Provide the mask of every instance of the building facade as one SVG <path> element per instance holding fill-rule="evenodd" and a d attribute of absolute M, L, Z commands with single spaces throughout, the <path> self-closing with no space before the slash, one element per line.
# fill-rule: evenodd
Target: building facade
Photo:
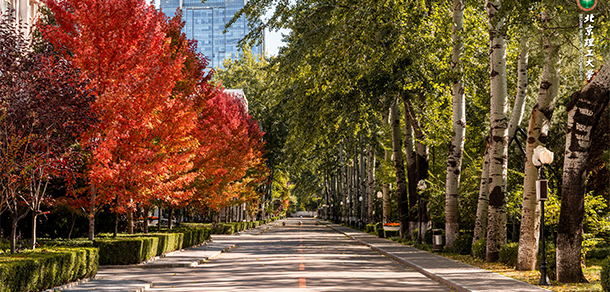
<path fill-rule="evenodd" d="M 225 58 L 237 58 L 239 53 L 237 45 L 239 41 L 247 34 L 248 30 L 246 19 L 243 17 L 237 21 L 224 33 L 225 26 L 233 17 L 237 11 L 244 7 L 247 0 L 208 0 L 204 3 L 200 0 L 160 0 L 159 8 L 168 16 L 173 17 L 178 8 L 182 9 L 185 24 L 184 31 L 188 39 L 193 39 L 197 41 L 198 51 L 210 59 L 210 67 L 222 67 Z M 264 45 L 260 45 L 252 49 L 254 55 L 263 55 L 264 49 Z"/>
<path fill-rule="evenodd" d="M 25 26 L 24 29 L 24 33 L 29 36 L 30 28 L 34 25 L 37 20 L 38 14 L 38 7 L 40 6 L 40 2 L 36 0 L 0 0 L 0 12 L 3 14 L 7 12 L 9 8 L 14 9 L 14 17 Z"/>

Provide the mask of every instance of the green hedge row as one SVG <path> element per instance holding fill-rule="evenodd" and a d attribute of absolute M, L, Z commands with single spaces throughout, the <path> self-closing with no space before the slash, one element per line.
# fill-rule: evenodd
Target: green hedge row
<path fill-rule="evenodd" d="M 109 235 L 101 235 L 93 241 L 89 241 L 85 239 L 61 240 L 49 240 L 41 239 L 40 243 L 46 246 L 52 247 L 56 246 L 67 247 L 97 247 L 99 250 L 99 265 L 123 265 L 136 264 L 157 256 L 170 252 L 186 248 L 200 244 L 210 239 L 211 232 L 209 228 L 189 228 L 181 227 L 170 232 L 130 235 L 122 234 L 114 238 Z"/>
<path fill-rule="evenodd" d="M 207 228 L 189 228 L 183 227 L 177 229 L 170 233 L 162 233 L 140 234 L 136 236 L 122 236 L 115 238 L 101 238 L 94 240 L 94 246 L 100 248 L 100 265 L 121 265 L 136 264 L 157 256 L 170 252 L 186 248 L 200 244 L 210 239 L 211 231 Z"/>
<path fill-rule="evenodd" d="M 270 223 L 279 219 L 279 217 L 275 217 L 268 219 L 249 222 L 249 221 L 240 222 L 220 223 L 216 224 L 210 223 L 181 223 L 180 226 L 190 228 L 210 228 L 213 235 L 214 234 L 231 234 Z"/>
<path fill-rule="evenodd" d="M 2 254 L 0 257 L 0 291 L 6 292 L 17 291 L 35 291 L 42 290 L 54 287 L 83 278 L 93 276 L 97 273 L 99 256 L 97 248 L 55 248 L 51 250 L 41 248 L 37 250 L 24 253 L 14 254 Z"/>

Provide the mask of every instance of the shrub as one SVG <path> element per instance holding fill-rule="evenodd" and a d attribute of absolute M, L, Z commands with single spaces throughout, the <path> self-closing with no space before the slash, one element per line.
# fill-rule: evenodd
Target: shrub
<path fill-rule="evenodd" d="M 586 257 L 589 258 L 603 259 L 607 258 L 610 254 L 610 248 L 608 247 L 595 247 L 586 253 Z"/>
<path fill-rule="evenodd" d="M 381 223 L 379 223 L 376 228 L 376 230 L 377 236 L 381 238 L 385 238 L 385 232 L 383 228 L 383 224 Z"/>
<path fill-rule="evenodd" d="M 398 237 L 399 237 L 399 231 L 395 231 L 385 230 L 385 238 Z"/>
<path fill-rule="evenodd" d="M 431 229 L 429 229 L 425 231 L 424 238 L 424 242 L 429 244 L 433 244 L 432 237 L 433 239 L 433 230 Z"/>
<path fill-rule="evenodd" d="M 116 238 L 103 238 L 94 240 L 94 246 L 100 249 L 100 257 L 99 261 L 100 265 L 123 265 L 136 264 L 153 257 L 157 254 L 157 250 L 159 246 L 159 237 L 118 237 Z"/>
<path fill-rule="evenodd" d="M 94 248 L 61 248 L 49 250 L 41 248 L 35 251 L 11 255 L 7 254 L 0 256 L 0 291 L 10 292 L 15 291 L 35 291 L 42 290 L 53 287 L 82 278 L 94 276 L 97 272 L 98 266 L 98 249 Z"/>
<path fill-rule="evenodd" d="M 89 241 L 89 240 L 85 238 L 67 239 L 51 239 L 41 238 L 36 241 L 41 245 L 49 247 L 75 247 L 73 248 L 80 247 L 94 247 L 93 241 Z"/>
<path fill-rule="evenodd" d="M 471 254 L 472 248 L 472 244 L 473 236 L 470 234 L 459 234 L 456 238 L 453 243 L 453 251 L 460 254 L 464 255 L 468 255 Z"/>
<path fill-rule="evenodd" d="M 603 261 L 600 276 L 600 280 L 603 291 L 607 291 L 606 292 L 610 291 L 610 257 L 608 257 Z"/>
<path fill-rule="evenodd" d="M 486 238 L 482 238 L 478 240 L 472 245 L 472 256 L 476 258 L 483 259 L 485 259 L 486 255 Z"/>
<path fill-rule="evenodd" d="M 518 254 L 518 244 L 519 243 L 515 242 L 513 243 L 509 243 L 505 245 L 500 249 L 499 254 L 499 261 L 507 265 L 514 267 L 516 266 Z"/>

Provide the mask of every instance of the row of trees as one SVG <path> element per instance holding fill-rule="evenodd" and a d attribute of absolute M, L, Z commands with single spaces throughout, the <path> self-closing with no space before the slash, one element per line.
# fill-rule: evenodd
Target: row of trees
<path fill-rule="evenodd" d="M 90 221 L 89 240 L 94 238 L 95 212 L 107 205 L 115 214 L 127 214 L 131 220 L 134 210 L 143 209 L 145 218 L 152 205 L 173 209 L 189 206 L 202 212 L 216 212 L 225 206 L 247 203 L 253 206 L 249 211 L 257 212 L 261 186 L 268 172 L 263 159 L 262 133 L 257 122 L 249 115 L 245 98 L 225 92 L 222 86 L 211 81 L 213 71 L 206 70 L 207 59 L 196 52 L 196 44 L 183 35 L 180 14 L 170 20 L 151 5 L 139 0 L 91 0 L 87 1 L 49 0 L 32 36 L 27 38 L 9 13 L 3 16 L 0 28 L 1 59 L 0 63 L 1 133 L 1 207 L 11 214 L 13 225 L 11 250 L 15 253 L 16 223 L 31 211 L 33 220 L 32 248 L 35 244 L 36 216 L 42 213 L 44 205 L 53 202 L 47 191 L 50 181 L 57 177 L 67 180 L 66 192 L 73 206 L 87 212 Z"/>
<path fill-rule="evenodd" d="M 306 0 L 294 1 L 250 1 L 240 12 L 252 20 L 253 30 L 243 45 L 252 44 L 264 29 L 289 28 L 279 55 L 263 66 L 243 61 L 228 64 L 227 71 L 243 80 L 251 81 L 253 94 L 258 100 L 261 121 L 270 129 L 265 139 L 276 143 L 268 150 L 274 153 L 272 167 L 289 174 L 295 186 L 293 193 L 312 194 L 335 213 L 351 218 L 357 203 L 360 213 L 372 213 L 375 192 L 382 191 L 384 222 L 395 218 L 401 222 L 401 236 L 409 237 L 417 227 L 418 181 L 426 180 L 424 221 L 444 226 L 449 248 L 460 230 L 474 230 L 474 241 L 485 238 L 487 242 L 487 261 L 497 261 L 500 248 L 508 242 L 507 224 L 513 225 L 512 239 L 519 242 L 518 270 L 535 270 L 538 250 L 540 211 L 535 196 L 536 169 L 531 162 L 532 150 L 542 144 L 556 153 L 555 174 L 551 179 L 553 209 L 557 211 L 552 231 L 557 242 L 557 276 L 561 282 L 585 282 L 580 264 L 583 231 L 593 235 L 604 230 L 607 223 L 588 221 L 583 209 L 585 193 L 608 199 L 608 152 L 607 120 L 608 88 L 608 39 L 597 37 L 592 66 L 600 70 L 589 84 L 581 72 L 580 63 L 579 19 L 583 13 L 577 5 L 551 0 L 534 2 L 503 0 L 481 2 L 473 1 L 324 1 Z M 591 13 L 595 20 L 595 36 L 607 35 L 608 3 L 600 3 Z M 259 24 L 258 20 L 268 9 L 274 12 L 268 21 Z"/>

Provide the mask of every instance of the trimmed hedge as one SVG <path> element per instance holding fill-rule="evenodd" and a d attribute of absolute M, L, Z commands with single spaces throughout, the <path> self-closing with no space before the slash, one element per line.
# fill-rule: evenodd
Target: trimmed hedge
<path fill-rule="evenodd" d="M 186 248 L 200 244 L 210 239 L 211 234 L 231 234 L 279 219 L 280 218 L 275 218 L 253 222 L 243 222 L 221 223 L 217 224 L 215 229 L 211 223 L 182 223 L 171 232 L 130 235 L 125 235 L 114 238 L 99 238 L 93 241 L 93 246 L 100 248 L 100 265 L 122 265 L 137 264 L 153 257 L 177 250 Z"/>
<path fill-rule="evenodd" d="M 97 248 L 59 248 L 51 250 L 46 250 L 42 248 L 35 251 L 26 252 L 12 255 L 4 254 L 0 256 L 0 291 L 6 292 L 19 291 L 36 291 L 50 288 L 83 278 L 93 276 L 97 273 L 99 256 Z"/>
<path fill-rule="evenodd" d="M 159 238 L 150 236 L 151 237 L 123 237 L 98 239 L 94 240 L 94 246 L 100 248 L 100 265 L 123 265 L 136 264 L 153 257 L 157 255 L 159 244 Z"/>

